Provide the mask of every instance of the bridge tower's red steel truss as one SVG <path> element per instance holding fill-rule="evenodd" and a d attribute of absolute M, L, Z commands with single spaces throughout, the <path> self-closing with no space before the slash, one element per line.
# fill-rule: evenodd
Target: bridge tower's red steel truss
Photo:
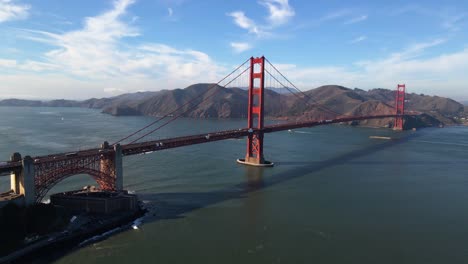
<path fill-rule="evenodd" d="M 396 92 L 395 105 L 396 115 L 394 123 L 394 130 L 403 130 L 404 126 L 404 122 L 405 104 L 405 88 L 406 90 L 405 84 L 398 84 Z"/>
<path fill-rule="evenodd" d="M 246 165 L 261 166 L 272 166 L 272 162 L 265 161 L 263 153 L 264 138 L 264 134 L 263 130 L 264 126 L 264 94 L 265 72 L 265 57 L 250 58 L 250 72 L 248 96 L 248 124 L 247 126 L 250 132 L 247 137 L 247 149 L 245 159 L 239 159 L 238 162 Z"/>

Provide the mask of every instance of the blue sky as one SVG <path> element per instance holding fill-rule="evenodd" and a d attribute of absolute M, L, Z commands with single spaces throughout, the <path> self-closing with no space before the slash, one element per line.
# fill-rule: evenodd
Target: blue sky
<path fill-rule="evenodd" d="M 0 98 L 14 97 L 25 98 L 64 98 L 77 99 L 110 96 L 125 92 L 181 88 L 196 82 L 215 82 L 248 57 L 265 55 L 299 87 L 305 90 L 328 84 L 335 84 L 366 89 L 380 87 L 393 89 L 398 83 L 406 83 L 410 92 L 433 94 L 468 100 L 468 33 L 468 1 L 368 1 L 246 0 L 227 1 L 205 0 L 101 0 L 64 1 L 60 0 L 0 0 Z"/>

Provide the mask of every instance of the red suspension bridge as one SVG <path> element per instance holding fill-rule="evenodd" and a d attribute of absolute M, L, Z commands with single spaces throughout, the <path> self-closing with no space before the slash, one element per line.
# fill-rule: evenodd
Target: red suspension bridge
<path fill-rule="evenodd" d="M 318 103 L 318 98 L 312 98 L 300 90 L 281 73 L 276 67 L 263 57 L 249 59 L 218 82 L 177 108 L 144 127 L 111 144 L 105 142 L 100 148 L 96 148 L 72 152 L 33 157 L 29 156 L 22 158 L 19 153 L 14 153 L 9 161 L 0 163 L 0 175 L 11 175 L 11 192 L 18 195 L 23 195 L 27 204 L 40 202 L 51 188 L 64 179 L 71 176 L 81 174 L 88 174 L 92 176 L 103 190 L 123 190 L 123 176 L 122 157 L 156 151 L 235 138 L 247 137 L 247 148 L 245 158 L 237 160 L 240 163 L 253 166 L 274 166 L 271 162 L 264 160 L 264 134 L 293 129 L 370 119 L 394 118 L 394 129 L 402 130 L 405 116 L 419 114 L 412 112 L 405 112 L 405 85 L 398 85 L 395 95 L 395 112 L 391 114 L 376 113 L 368 116 L 351 116 L 340 113 Z M 186 113 L 215 96 L 220 90 L 234 87 L 239 88 L 248 87 L 247 127 L 242 129 L 211 132 L 197 135 L 170 138 L 162 140 L 143 140 L 173 122 Z M 304 99 L 304 103 L 324 113 L 329 118 L 299 122 L 294 122 L 271 125 L 265 125 L 265 93 L 266 83 L 269 88 L 273 87 L 286 89 L 294 95 Z"/>

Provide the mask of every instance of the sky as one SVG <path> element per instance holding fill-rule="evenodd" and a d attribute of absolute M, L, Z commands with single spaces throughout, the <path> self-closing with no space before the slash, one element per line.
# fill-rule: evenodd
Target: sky
<path fill-rule="evenodd" d="M 121 93 L 181 88 L 200 82 L 216 82 L 248 58 L 264 55 L 300 89 L 307 90 L 323 85 L 334 84 L 363 89 L 382 88 L 394 89 L 398 83 L 405 83 L 409 92 L 445 96 L 460 100 L 468 100 L 468 1 L 415 1 L 351 0 L 347 1 L 273 0 L 238 0 L 234 1 L 202 0 L 88 0 L 74 1 L 52 0 L 0 0 L 0 98 L 51 99 L 57 98 L 76 99 L 113 96 Z"/>

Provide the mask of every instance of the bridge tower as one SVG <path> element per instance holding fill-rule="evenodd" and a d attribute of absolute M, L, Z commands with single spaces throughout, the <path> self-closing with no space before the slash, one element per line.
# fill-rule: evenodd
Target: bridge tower
<path fill-rule="evenodd" d="M 395 102 L 396 115 L 393 129 L 396 130 L 403 130 L 404 126 L 404 121 L 405 101 L 405 84 L 398 84 L 397 87 Z"/>
<path fill-rule="evenodd" d="M 11 173 L 10 183 L 11 185 L 11 190 L 16 194 L 20 194 L 24 196 L 24 201 L 26 206 L 34 204 L 36 199 L 35 194 L 35 170 L 34 163 L 33 159 L 29 156 L 21 157 L 21 154 L 15 152 L 11 157 L 10 161 L 15 162 L 22 161 L 22 168 L 18 170 Z"/>
<path fill-rule="evenodd" d="M 261 167 L 270 167 L 274 164 L 265 160 L 263 153 L 263 144 L 264 134 L 263 130 L 264 126 L 264 98 L 265 68 L 265 57 L 250 58 L 250 72 L 248 96 L 248 126 L 249 132 L 247 140 L 247 149 L 245 159 L 238 159 L 237 162 L 246 165 Z"/>
<path fill-rule="evenodd" d="M 102 150 L 111 150 L 113 146 L 113 152 L 109 152 L 108 155 L 102 155 L 99 159 L 99 172 L 111 177 L 106 177 L 98 178 L 97 182 L 102 190 L 110 190 L 123 191 L 123 160 L 122 147 L 119 143 L 112 146 L 106 141 L 100 146 Z M 102 179 L 106 178 L 106 180 Z"/>

